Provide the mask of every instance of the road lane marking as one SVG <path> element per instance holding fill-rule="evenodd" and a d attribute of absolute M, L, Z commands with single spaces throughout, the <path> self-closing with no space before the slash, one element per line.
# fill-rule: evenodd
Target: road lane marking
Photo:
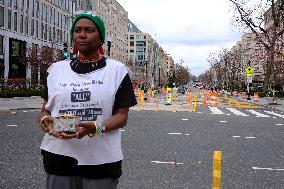
<path fill-rule="evenodd" d="M 29 111 L 23 111 L 25 113 Z"/>
<path fill-rule="evenodd" d="M 216 107 L 210 107 L 209 105 L 209 109 L 213 112 L 210 114 L 224 114 L 221 110 Z"/>
<path fill-rule="evenodd" d="M 7 125 L 7 127 L 17 127 L 19 125 Z"/>
<path fill-rule="evenodd" d="M 250 116 L 248 115 L 243 113 L 236 109 L 232 108 L 225 108 L 230 111 L 236 115 L 243 116 Z"/>
<path fill-rule="evenodd" d="M 275 124 L 278 126 L 282 126 L 284 124 Z"/>
<path fill-rule="evenodd" d="M 251 139 L 255 139 L 255 137 L 246 137 L 244 138 Z"/>
<path fill-rule="evenodd" d="M 126 131 L 122 129 L 121 129 L 122 132 Z"/>
<path fill-rule="evenodd" d="M 183 121 L 187 121 L 189 119 L 182 119 Z"/>
<path fill-rule="evenodd" d="M 258 112 L 254 110 L 246 110 L 249 112 L 256 115 L 256 117 L 271 117 L 268 115 L 266 115 Z"/>
<path fill-rule="evenodd" d="M 184 135 L 189 136 L 191 134 L 186 134 Z"/>
<path fill-rule="evenodd" d="M 233 138 L 240 138 L 242 136 L 233 136 Z"/>
<path fill-rule="evenodd" d="M 232 115 L 230 114 L 225 114 L 228 115 Z"/>
<path fill-rule="evenodd" d="M 183 133 L 167 133 L 170 135 L 181 135 Z"/>
<path fill-rule="evenodd" d="M 277 169 L 271 168 L 267 168 L 255 167 L 251 167 L 255 170 L 263 170 L 276 171 L 284 171 L 284 169 L 279 169 L 275 168 Z"/>
<path fill-rule="evenodd" d="M 274 115 L 279 117 L 284 118 L 284 115 L 278 114 L 272 111 L 268 111 L 264 110 L 265 113 L 266 111 L 266 113 Z"/>
<path fill-rule="evenodd" d="M 152 163 L 161 164 L 170 164 L 177 165 L 181 165 L 184 163 L 170 162 L 156 161 L 151 161 Z"/>
<path fill-rule="evenodd" d="M 228 121 L 219 121 L 222 123 L 226 123 Z"/>

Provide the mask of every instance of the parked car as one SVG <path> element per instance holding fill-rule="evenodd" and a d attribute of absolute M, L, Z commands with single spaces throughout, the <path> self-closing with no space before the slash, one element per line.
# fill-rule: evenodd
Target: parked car
<path fill-rule="evenodd" d="M 185 88 L 183 87 L 179 87 L 177 91 L 177 93 L 185 94 Z"/>

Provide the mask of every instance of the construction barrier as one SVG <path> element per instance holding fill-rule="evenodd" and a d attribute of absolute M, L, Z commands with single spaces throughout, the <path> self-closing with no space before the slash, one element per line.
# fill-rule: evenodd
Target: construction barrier
<path fill-rule="evenodd" d="M 187 102 L 189 106 L 189 112 L 192 112 L 192 107 L 193 109 L 192 104 L 192 95 L 190 92 L 188 95 Z"/>
<path fill-rule="evenodd" d="M 165 89 L 167 90 L 167 97 L 166 98 L 167 104 L 171 104 L 172 98 L 172 89 L 170 88 Z"/>
<path fill-rule="evenodd" d="M 209 98 L 210 102 L 210 106 L 213 107 L 217 107 L 217 98 L 218 94 L 214 92 L 213 91 L 210 95 L 210 100 Z"/>
<path fill-rule="evenodd" d="M 246 99 L 247 97 L 247 96 L 246 92 L 242 92 L 241 94 L 243 99 Z"/>
<path fill-rule="evenodd" d="M 213 176 L 212 189 L 221 189 L 222 185 L 222 151 L 214 151 L 213 158 Z"/>
<path fill-rule="evenodd" d="M 259 102 L 259 96 L 257 92 L 255 92 L 253 97 L 254 101 L 253 99 L 254 102 Z"/>
<path fill-rule="evenodd" d="M 173 104 L 174 102 L 173 112 L 177 112 L 177 96 L 175 95 L 173 95 Z"/>
<path fill-rule="evenodd" d="M 203 104 L 203 106 L 206 106 L 207 100 L 208 95 L 209 97 L 210 91 L 209 90 L 204 90 Z"/>
<path fill-rule="evenodd" d="M 196 112 L 197 105 L 198 99 L 198 94 L 196 94 L 194 98 L 194 103 L 193 112 Z"/>
<path fill-rule="evenodd" d="M 157 94 L 156 101 L 155 111 L 158 112 L 158 108 L 159 98 Z"/>

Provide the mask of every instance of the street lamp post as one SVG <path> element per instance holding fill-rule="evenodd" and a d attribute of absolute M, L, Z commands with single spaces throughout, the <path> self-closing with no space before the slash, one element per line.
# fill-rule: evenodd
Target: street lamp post
<path fill-rule="evenodd" d="M 161 86 L 161 79 L 160 74 L 161 66 L 159 66 L 159 86 Z"/>
<path fill-rule="evenodd" d="M 247 82 L 247 100 L 251 100 L 250 95 L 250 84 L 248 80 Z M 248 60 L 248 66 L 250 66 L 250 60 Z"/>
<path fill-rule="evenodd" d="M 107 47 L 107 54 L 109 58 L 110 56 L 110 50 L 112 42 L 112 40 L 110 36 L 109 36 L 107 40 L 107 45 L 108 49 Z"/>

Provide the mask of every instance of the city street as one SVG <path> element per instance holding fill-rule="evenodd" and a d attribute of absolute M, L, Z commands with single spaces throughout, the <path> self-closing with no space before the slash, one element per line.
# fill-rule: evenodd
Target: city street
<path fill-rule="evenodd" d="M 284 112 L 266 107 L 251 109 L 237 109 L 222 107 L 208 107 L 198 106 L 197 112 L 147 111 L 130 111 L 128 125 L 122 129 L 122 142 L 124 154 L 123 175 L 120 180 L 119 188 L 141 189 L 156 188 L 166 189 L 181 188 L 212 188 L 212 181 L 213 152 L 219 150 L 223 152 L 222 167 L 222 188 L 284 188 L 284 153 L 283 144 Z M 0 161 L 0 171 L 1 177 L 0 188 L 10 189 L 19 188 L 39 189 L 44 188 L 44 174 L 39 147 L 43 134 L 37 125 L 36 118 L 40 109 L 19 109 L 10 114 L 6 113 L 0 115 L 1 150 Z"/>

